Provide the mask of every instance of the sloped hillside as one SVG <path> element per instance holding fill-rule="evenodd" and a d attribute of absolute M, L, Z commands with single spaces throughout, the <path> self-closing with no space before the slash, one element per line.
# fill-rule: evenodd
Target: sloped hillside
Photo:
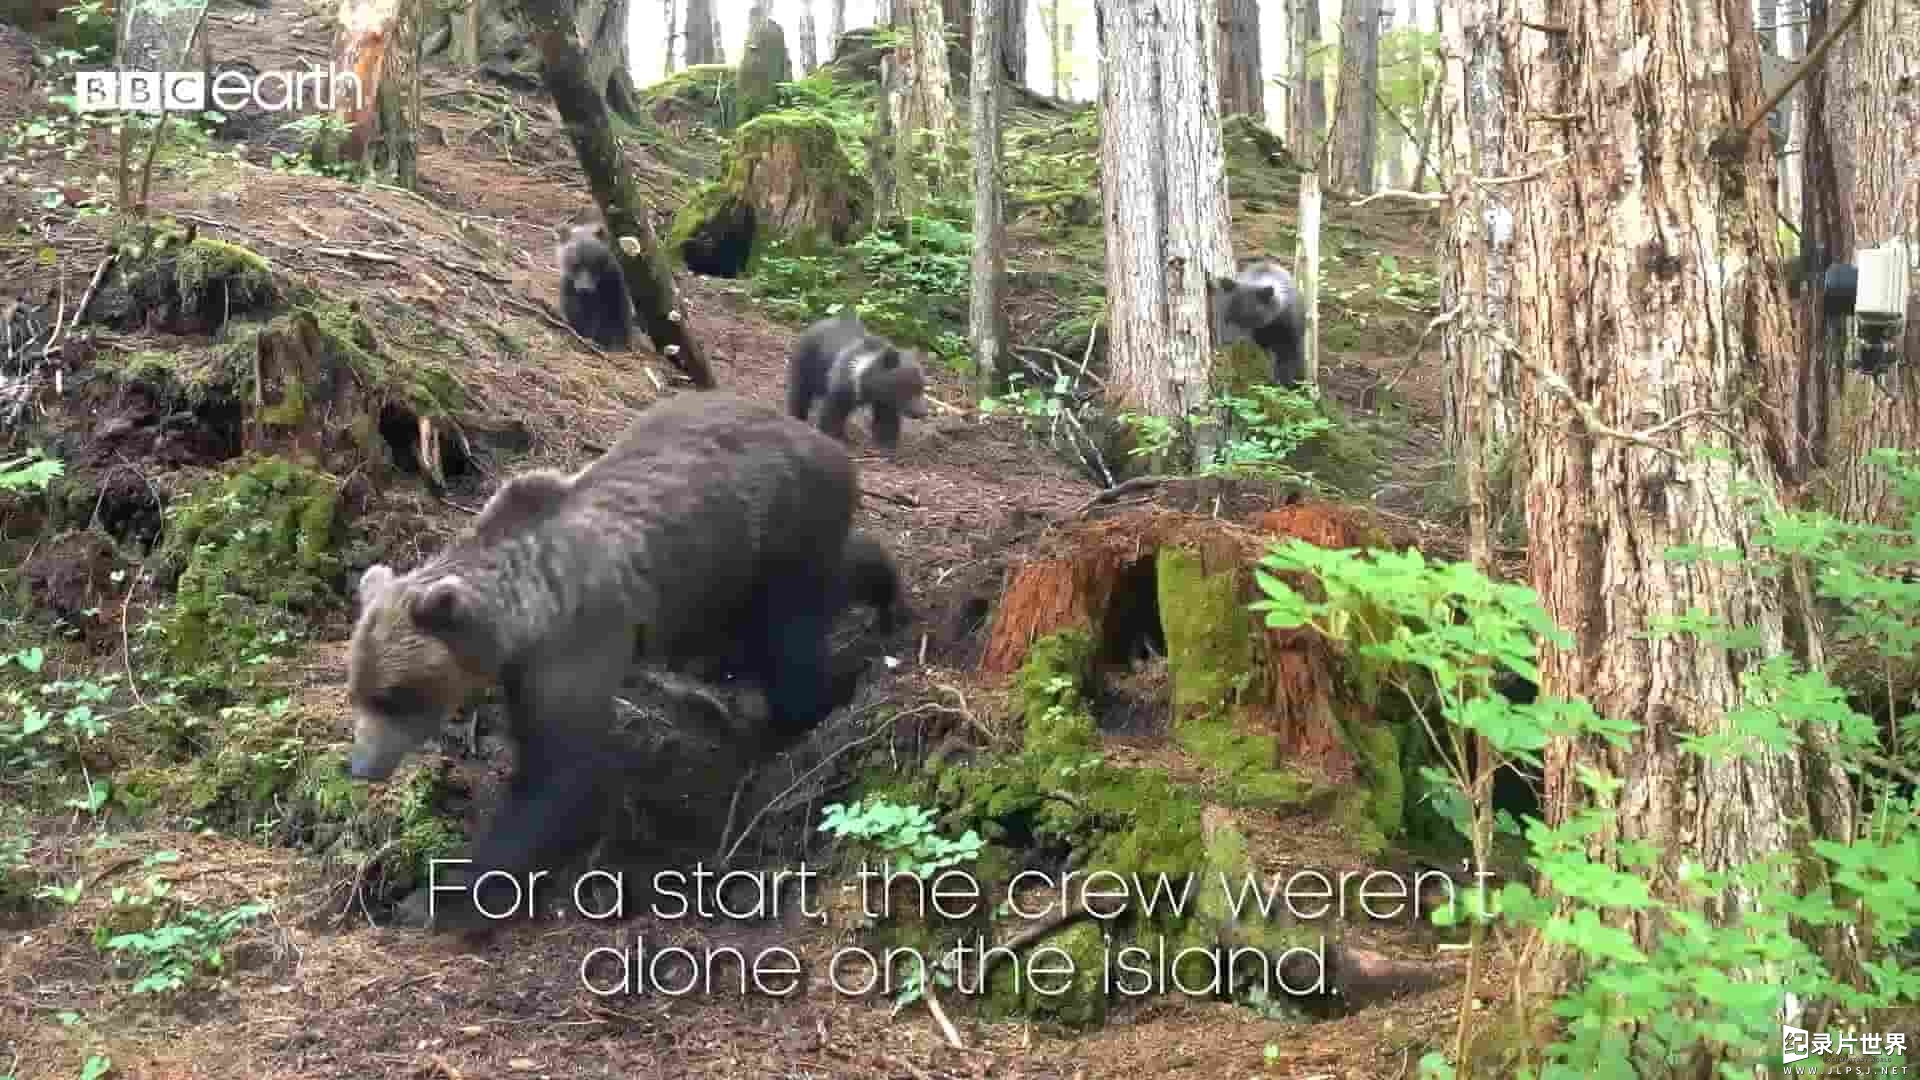
<path fill-rule="evenodd" d="M 606 355 L 574 337 L 556 314 L 554 234 L 596 213 L 553 109 L 543 98 L 428 70 L 418 193 L 291 168 L 310 132 L 244 116 L 208 134 L 184 123 L 153 166 L 149 225 L 127 225 L 113 212 L 119 156 L 107 120 L 70 115 L 21 78 L 55 47 L 0 26 L 0 204 L 8 350 L 0 368 L 14 489 L 0 503 L 6 586 L 0 647 L 0 901 L 0 1077 L 656 1076 L 1120 1077 L 1149 1062 L 1173 1075 L 1397 1076 L 1451 1026 L 1459 971 L 1437 956 L 1432 928 L 1354 917 L 1345 940 L 1436 974 L 1443 985 L 1346 1014 L 1178 993 L 1116 999 L 1085 1014 L 1003 995 L 938 992 L 965 1048 L 953 1048 L 926 1006 L 834 992 L 821 975 L 843 945 L 917 940 L 861 918 L 854 892 L 830 889 L 824 918 L 566 920 L 515 929 L 480 951 L 383 924 L 431 857 L 456 850 L 507 768 L 492 709 L 383 789 L 345 781 L 344 651 L 353 575 L 377 559 L 410 566 L 460 530 L 502 477 L 533 466 L 576 467 L 611 442 L 634 412 L 685 387 L 648 347 Z M 851 867 L 818 825 L 823 806 L 867 793 L 919 800 L 958 771 L 1010 779 L 956 795 L 946 823 L 1027 784 L 1037 716 L 1085 715 L 1078 748 L 1108 770 L 1055 786 L 1063 848 L 1029 855 L 1051 873 L 1116 837 L 1146 844 L 1158 805 L 1176 803 L 1244 840 L 1240 864 L 1263 874 L 1412 865 L 1318 799 L 1259 794 L 1204 747 L 1169 735 L 1163 640 L 1087 700 L 1067 699 L 1033 663 L 1012 679 L 982 669 L 992 612 L 1011 568 L 1079 519 L 1100 488 L 1059 421 L 1018 409 L 977 410 L 957 366 L 933 369 L 934 411 L 889 459 L 854 425 L 865 500 L 857 525 L 883 538 L 902 565 L 916 619 L 884 641 L 852 615 L 838 635 L 875 653 L 859 699 L 804 746 L 732 788 L 736 776 L 663 734 L 635 798 L 657 815 L 634 856 Z M 1300 458 L 1389 533 L 1449 551 L 1433 362 L 1408 364 L 1435 309 L 1426 209 L 1384 203 L 1328 210 L 1322 380 L 1336 424 Z M 849 302 L 902 341 L 952 353 L 965 319 L 965 214 L 936 208 L 909 237 L 875 236 L 842 253 L 768 252 L 738 281 L 678 274 L 683 310 L 725 389 L 779 402 L 787 348 L 801 325 Z M 1101 249 L 1093 113 L 1029 100 L 1010 126 L 1012 328 L 1039 386 L 1097 353 Z M 805 994 L 597 995 L 581 987 L 581 961 L 598 947 L 654 949 L 792 949 L 814 975 Z M 667 234 L 676 212 L 718 168 L 727 136 L 697 73 L 648 94 L 653 126 L 624 133 L 629 165 Z M 332 8 L 278 0 L 262 7 L 216 4 L 206 29 L 215 57 L 274 71 L 325 60 Z M 1292 256 L 1296 184 L 1261 133 L 1241 125 L 1231 140 L 1236 250 Z M 825 114 L 855 147 L 866 86 L 819 75 L 790 89 L 788 105 Z M 1256 482 L 1162 492 L 1159 505 L 1204 515 L 1272 509 L 1279 488 Z M 38 369 L 35 352 L 86 298 L 85 318 Z M 1213 854 L 1196 832 L 1160 852 Z M 1016 840 L 989 836 L 1001 872 Z"/>

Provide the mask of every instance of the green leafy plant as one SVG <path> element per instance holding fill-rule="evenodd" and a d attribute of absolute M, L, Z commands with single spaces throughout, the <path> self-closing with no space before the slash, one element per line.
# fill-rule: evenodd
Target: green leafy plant
<path fill-rule="evenodd" d="M 870 797 L 852 805 L 834 803 L 823 808 L 819 830 L 857 843 L 892 863 L 895 869 L 925 878 L 977 857 L 983 846 L 983 841 L 972 828 L 956 839 L 945 838 L 938 833 L 933 811 L 920 806 L 898 804 L 883 798 Z"/>
<path fill-rule="evenodd" d="M 0 492 L 30 491 L 44 491 L 52 481 L 64 474 L 64 466 L 60 461 L 47 457 L 41 450 L 33 449 L 22 455 L 0 461 Z"/>

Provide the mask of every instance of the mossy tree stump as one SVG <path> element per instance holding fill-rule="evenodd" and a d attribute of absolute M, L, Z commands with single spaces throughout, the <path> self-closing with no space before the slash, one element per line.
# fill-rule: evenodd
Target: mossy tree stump
<path fill-rule="evenodd" d="M 850 242 L 862 227 L 871 202 L 871 186 L 855 173 L 829 120 L 813 110 L 784 110 L 763 115 L 740 127 L 723 163 L 722 179 L 703 185 L 675 217 L 671 237 L 690 270 L 712 276 L 735 277 L 744 271 L 754 251 L 773 241 L 796 253 L 808 253 Z"/>
<path fill-rule="evenodd" d="M 781 26 L 770 18 L 761 18 L 751 29 L 738 72 L 738 87 L 739 119 L 747 123 L 772 109 L 777 102 L 777 85 L 791 80 L 792 72 L 784 32 Z"/>
<path fill-rule="evenodd" d="M 1335 547 L 1387 547 L 1388 539 L 1351 513 L 1329 505 L 1301 505 L 1266 513 L 1245 524 L 1152 508 L 1070 527 L 1052 537 L 1040 555 L 1016 569 L 997 606 L 980 668 L 987 674 L 1008 675 L 1022 667 L 1033 644 L 1062 631 L 1079 631 L 1093 643 L 1094 662 L 1111 670 L 1126 667 L 1144 652 L 1165 654 L 1168 679 L 1164 711 L 1171 734 L 1185 751 L 1217 773 L 1227 802 L 1281 808 L 1333 798 L 1366 847 L 1380 847 L 1399 827 L 1405 799 L 1398 740 L 1328 643 L 1308 632 L 1267 630 L 1247 606 L 1260 597 L 1253 571 L 1269 543 L 1288 536 Z"/>

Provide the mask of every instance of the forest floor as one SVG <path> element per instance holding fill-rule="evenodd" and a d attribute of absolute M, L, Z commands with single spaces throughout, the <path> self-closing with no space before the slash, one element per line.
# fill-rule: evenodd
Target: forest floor
<path fill-rule="evenodd" d="M 1120 1077 L 1148 1069 L 1171 1076 L 1410 1077 L 1420 1055 L 1452 1034 L 1461 982 L 1312 1025 L 1177 993 L 1118 1005 L 1102 1028 L 1079 1034 L 977 1018 L 963 995 L 944 995 L 966 1049 L 951 1048 L 922 1002 L 895 1013 L 886 998 L 837 994 L 818 973 L 847 935 L 844 920 L 699 923 L 641 918 L 615 926 L 580 922 L 512 931 L 481 950 L 406 930 L 377 928 L 308 854 L 190 828 L 120 827 L 103 844 L 98 824 L 76 810 L 36 821 L 34 863 L 43 875 L 88 883 L 80 900 L 11 923 L 0 950 L 0 1077 L 68 1079 L 103 1057 L 116 1077 L 158 1080 L 193 1077 Z M 419 195 L 212 157 L 160 165 L 153 208 L 267 255 L 277 271 L 341 300 L 412 306 L 465 355 L 459 375 L 479 411 L 524 423 L 532 441 L 524 464 L 575 467 L 614 439 L 635 410 L 659 396 L 670 370 L 645 348 L 616 357 L 581 349 L 553 319 L 553 230 L 593 213 L 570 147 L 545 101 L 492 88 L 472 96 L 439 71 L 423 87 L 430 133 L 421 150 Z M 880 535 L 899 559 L 918 613 L 958 611 L 986 547 L 1035 523 L 1068 518 L 1098 490 L 1014 420 L 942 411 L 908 428 L 897 460 L 873 453 L 857 420 L 854 441 L 868 492 L 857 524 Z M 1339 237 L 1329 271 L 1328 323 L 1361 327 L 1323 358 L 1322 387 L 1354 417 L 1377 417 L 1391 395 L 1395 434 L 1374 506 L 1455 547 L 1449 528 L 1423 524 L 1440 455 L 1438 363 L 1406 367 L 1433 309 L 1381 298 L 1378 255 L 1408 273 L 1431 267 L 1432 220 L 1424 207 L 1386 200 L 1358 209 L 1333 200 L 1327 214 Z M 133 995 L 95 939 L 109 897 L 94 885 L 131 880 L 145 855 L 178 853 L 154 871 L 201 908 L 264 900 L 287 912 L 329 903 L 344 918 L 298 921 L 276 915 L 243 933 L 217 986 L 165 999 Z M 19 218 L 30 239 L 0 245 L 0 267 L 15 296 L 74 295 L 106 249 L 109 218 L 44 204 L 39 191 L 112 173 L 113 149 L 98 131 L 72 155 L 31 158 L 0 198 L 0 218 Z M 579 963 L 590 950 L 642 938 L 651 946 L 790 947 L 814 972 L 808 991 L 790 1000 L 727 993 L 600 998 L 580 987 Z M 682 305 L 724 388 L 778 403 L 793 323 L 774 316 L 746 285 L 679 274 Z M 281 1 L 266 9 L 217 5 L 208 28 L 217 59 L 246 58 L 263 71 L 325 61 L 332 8 Z M 990 698 L 996 683 L 973 672 L 980 635 L 912 627 L 878 693 L 899 704 L 930 700 L 946 686 Z M 1262 871 L 1368 869 L 1372 863 L 1324 820 L 1235 810 Z M 344 616 L 304 658 L 303 704 L 334 724 L 310 737 L 344 742 Z M 468 518 L 440 501 L 393 498 L 413 516 L 386 526 L 387 558 L 403 567 L 445 542 Z M 1349 943 L 1458 974 L 1427 928 L 1357 919 L 1344 928 Z M 1291 235 L 1293 205 L 1282 197 L 1257 210 L 1236 197 L 1236 251 Z M 0 32 L 0 122 L 20 123 L 28 97 L 12 81 L 33 68 L 28 44 Z M 648 198 L 671 210 L 692 182 L 642 150 L 633 163 Z M 1178 758 L 1182 752 L 1153 736 L 1107 736 L 1109 757 Z M 1042 297 L 1016 298 L 1016 337 L 1053 318 Z M 165 347 L 164 339 L 135 331 L 100 336 L 109 350 Z M 1045 240 L 1016 229 L 1014 264 L 1046 262 Z M 931 393 L 945 403 L 971 400 L 957 376 L 937 369 Z M 481 476 L 455 496 L 471 510 L 498 478 Z M 264 129 L 244 156 L 258 163 L 280 135 Z M 117 669 L 118 653 L 92 662 Z"/>

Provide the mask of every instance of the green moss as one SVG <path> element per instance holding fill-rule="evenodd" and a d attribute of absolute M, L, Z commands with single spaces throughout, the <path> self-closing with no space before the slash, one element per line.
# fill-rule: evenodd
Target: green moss
<path fill-rule="evenodd" d="M 391 346 L 383 346 L 367 319 L 360 312 L 347 305 L 321 301 L 299 309 L 291 318 L 303 314 L 313 320 L 336 359 L 346 363 L 366 387 L 380 395 L 403 400 L 420 416 L 437 416 L 462 409 L 466 403 L 465 390 L 445 366 Z"/>
<path fill-rule="evenodd" d="M 1104 1022 L 1108 1002 L 1103 978 L 1107 945 L 1101 924 L 1082 921 L 1052 936 L 1022 958 L 1021 982 L 1025 1007 L 1031 1015 L 1071 1027 L 1094 1027 Z M 1042 975 L 1034 975 L 1035 956 L 1039 955 Z M 1062 978 L 1062 969 L 1071 969 L 1070 977 Z M 1061 952 L 1069 959 L 1060 961 Z"/>
<path fill-rule="evenodd" d="M 856 172 L 829 117 L 815 110 L 802 108 L 768 112 L 741 126 L 721 162 L 721 179 L 701 185 L 677 213 L 669 230 L 670 249 L 677 252 L 683 242 L 735 202 L 747 199 L 753 173 L 777 146 L 791 147 L 810 176 L 809 186 L 847 200 L 850 208 L 849 232 L 837 237 L 816 228 L 771 229 L 763 220 L 754 240 L 755 261 L 764 249 L 777 246 L 785 257 L 803 257 L 826 251 L 851 238 L 871 200 L 871 183 Z"/>
<path fill-rule="evenodd" d="M 779 84 L 790 80 L 792 73 L 783 31 L 770 21 L 761 21 L 753 28 L 738 70 L 737 92 L 739 116 L 742 121 L 750 122 L 773 107 L 777 101 Z"/>
<path fill-rule="evenodd" d="M 729 128 L 737 121 L 738 109 L 735 69 L 728 65 L 715 64 L 690 66 L 639 92 L 643 112 L 657 112 L 663 104 L 698 118 L 717 131 Z"/>
<path fill-rule="evenodd" d="M 172 660 L 181 671 L 212 663 L 219 667 L 248 664 L 299 629 L 298 614 L 314 611 L 340 599 L 334 585 L 343 569 L 336 551 L 342 536 L 338 483 L 332 478 L 276 457 L 240 461 L 227 472 L 186 493 L 169 507 L 165 537 L 155 556 L 158 578 L 174 584 L 175 602 L 159 619 L 160 635 Z"/>
<path fill-rule="evenodd" d="M 1063 631 L 1033 642 L 1015 681 L 1016 700 L 1025 725 L 1025 745 L 1029 750 L 1044 753 L 1064 753 L 1087 749 L 1097 744 L 1097 730 L 1086 699 L 1094 652 L 1092 639 L 1081 630 Z"/>
<path fill-rule="evenodd" d="M 1342 732 L 1346 742 L 1360 760 L 1363 780 L 1342 794 L 1336 806 L 1334 817 L 1357 850 L 1369 855 L 1378 854 L 1387 848 L 1389 837 L 1400 835 L 1406 811 L 1406 782 L 1400 763 L 1400 745 L 1392 729 L 1383 724 L 1370 723 L 1363 726 L 1350 725 Z"/>
<path fill-rule="evenodd" d="M 250 303 L 272 296 L 272 275 L 270 265 L 263 257 L 241 246 L 202 237 L 194 239 L 177 257 L 176 278 L 182 302 L 198 311 L 201 301 L 215 288 L 222 290 L 221 299 Z"/>

